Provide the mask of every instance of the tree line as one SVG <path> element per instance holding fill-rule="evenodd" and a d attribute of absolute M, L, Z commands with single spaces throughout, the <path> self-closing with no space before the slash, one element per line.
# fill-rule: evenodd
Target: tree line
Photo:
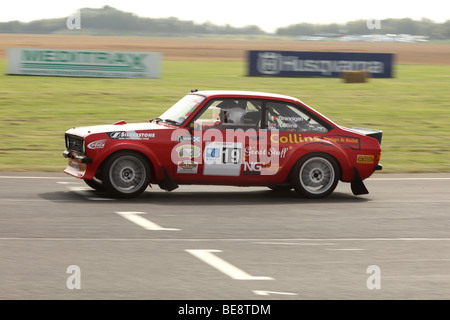
<path fill-rule="evenodd" d="M 217 25 L 211 22 L 199 23 L 181 20 L 175 17 L 165 18 L 144 18 L 128 12 L 121 11 L 109 6 L 97 9 L 85 8 L 80 10 L 81 28 L 80 33 L 96 35 L 125 35 L 148 36 L 195 36 L 212 34 L 225 35 L 266 35 L 289 36 L 315 36 L 319 35 L 332 37 L 353 34 L 407 34 L 425 36 L 431 39 L 450 39 L 450 20 L 443 23 L 437 23 L 425 18 L 419 21 L 408 18 L 398 19 L 389 19 L 381 20 L 379 29 L 369 29 L 366 20 L 358 20 L 340 24 L 335 23 L 325 24 L 300 23 L 279 28 L 273 34 L 263 31 L 259 26 L 253 25 L 242 27 L 235 27 L 231 25 Z M 13 21 L 0 23 L 0 33 L 12 33 L 43 34 L 66 33 L 70 32 L 66 25 L 67 17 L 62 18 L 45 19 L 28 22 Z"/>

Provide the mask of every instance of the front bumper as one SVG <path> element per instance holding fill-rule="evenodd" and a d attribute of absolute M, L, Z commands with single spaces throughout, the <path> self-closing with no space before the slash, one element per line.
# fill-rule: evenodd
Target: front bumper
<path fill-rule="evenodd" d="M 64 157 L 69 159 L 76 160 L 79 162 L 86 164 L 87 163 L 92 163 L 92 158 L 84 155 L 77 154 L 77 153 L 66 150 L 62 153 Z"/>
<path fill-rule="evenodd" d="M 87 164 L 92 162 L 92 158 L 72 151 L 66 150 L 63 152 L 63 156 L 68 159 L 68 165 L 64 171 L 65 173 L 78 178 L 83 178 L 86 172 L 86 166 Z"/>

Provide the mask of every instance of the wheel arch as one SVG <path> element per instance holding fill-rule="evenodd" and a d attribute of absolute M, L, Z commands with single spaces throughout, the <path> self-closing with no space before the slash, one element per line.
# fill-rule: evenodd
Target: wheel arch
<path fill-rule="evenodd" d="M 323 155 L 331 157 L 335 162 L 338 167 L 339 173 L 339 180 L 342 180 L 343 171 L 341 163 L 332 153 L 330 153 L 322 151 L 315 151 L 313 152 L 306 153 L 299 157 L 294 163 L 290 169 L 288 178 L 290 179 L 293 173 L 294 169 L 297 164 L 298 163 L 304 160 L 304 159 L 316 156 L 321 156 Z"/>
<path fill-rule="evenodd" d="M 308 198 L 322 198 L 327 196 L 333 192 L 341 178 L 342 171 L 340 163 L 332 154 L 324 152 L 311 152 L 304 155 L 300 158 L 298 160 L 292 168 L 289 174 L 288 180 L 293 185 L 296 192 Z M 308 181 L 303 181 L 302 169 L 309 161 L 316 159 L 321 159 L 322 163 L 327 162 L 327 166 L 332 167 L 333 176 L 327 181 L 322 170 L 317 167 L 313 169 L 320 172 L 314 174 L 314 179 L 312 173 Z M 321 188 L 315 190 L 313 189 L 317 186 Z"/>
<path fill-rule="evenodd" d="M 150 171 L 151 177 L 154 177 L 155 175 L 155 169 L 152 161 L 148 156 L 147 154 L 138 150 L 132 149 L 119 149 L 121 150 L 117 150 L 111 153 L 105 158 L 103 160 L 98 168 L 99 171 L 110 157 L 111 158 L 119 153 L 124 153 L 128 152 L 129 153 L 133 153 L 141 155 L 146 161 L 150 168 L 151 172 Z"/>
<path fill-rule="evenodd" d="M 327 141 L 316 142 L 310 143 L 301 148 L 291 156 L 292 161 L 289 161 L 290 165 L 286 179 L 289 179 L 296 164 L 304 158 L 313 154 L 325 154 L 331 156 L 336 162 L 339 168 L 340 175 L 339 179 L 342 181 L 351 181 L 353 178 L 353 169 L 351 163 L 347 154 L 339 147 Z"/>
<path fill-rule="evenodd" d="M 107 153 L 106 151 L 99 160 L 99 164 L 92 176 L 97 176 L 104 166 L 107 160 L 119 153 L 129 152 L 141 155 L 146 161 L 150 168 L 150 182 L 154 182 L 158 179 L 157 172 L 155 169 L 155 162 L 158 163 L 155 156 L 151 154 L 150 150 L 143 148 L 136 147 L 135 145 L 130 145 L 126 147 L 122 146 L 109 149 Z"/>

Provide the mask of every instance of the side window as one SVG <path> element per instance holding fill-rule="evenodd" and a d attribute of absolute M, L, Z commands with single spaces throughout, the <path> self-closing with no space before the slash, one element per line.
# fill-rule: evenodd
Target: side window
<path fill-rule="evenodd" d="M 327 128 L 309 115 L 300 110 L 295 106 L 288 104 L 268 101 L 266 105 L 266 109 L 268 124 L 268 129 L 277 129 L 283 132 L 306 132 L 315 133 L 319 132 L 323 133 L 328 131 Z"/>
<path fill-rule="evenodd" d="M 262 101 L 257 100 L 237 99 L 218 99 L 210 102 L 205 108 L 199 117 L 194 122 L 194 126 L 202 125 L 203 129 L 213 128 L 222 130 L 229 129 L 235 129 L 239 128 L 246 129 L 252 128 L 256 129 L 260 127 L 261 123 L 261 111 Z"/>

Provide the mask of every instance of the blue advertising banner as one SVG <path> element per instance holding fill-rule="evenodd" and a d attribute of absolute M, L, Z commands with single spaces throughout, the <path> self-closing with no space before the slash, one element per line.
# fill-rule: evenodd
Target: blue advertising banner
<path fill-rule="evenodd" d="M 361 70 L 365 70 L 369 72 L 373 78 L 393 78 L 393 59 L 394 55 L 390 53 L 360 53 L 338 52 L 304 52 L 282 51 L 249 51 L 249 76 L 261 76 L 265 75 L 270 76 L 297 77 L 313 76 L 324 77 L 339 77 L 342 71 Z"/>

